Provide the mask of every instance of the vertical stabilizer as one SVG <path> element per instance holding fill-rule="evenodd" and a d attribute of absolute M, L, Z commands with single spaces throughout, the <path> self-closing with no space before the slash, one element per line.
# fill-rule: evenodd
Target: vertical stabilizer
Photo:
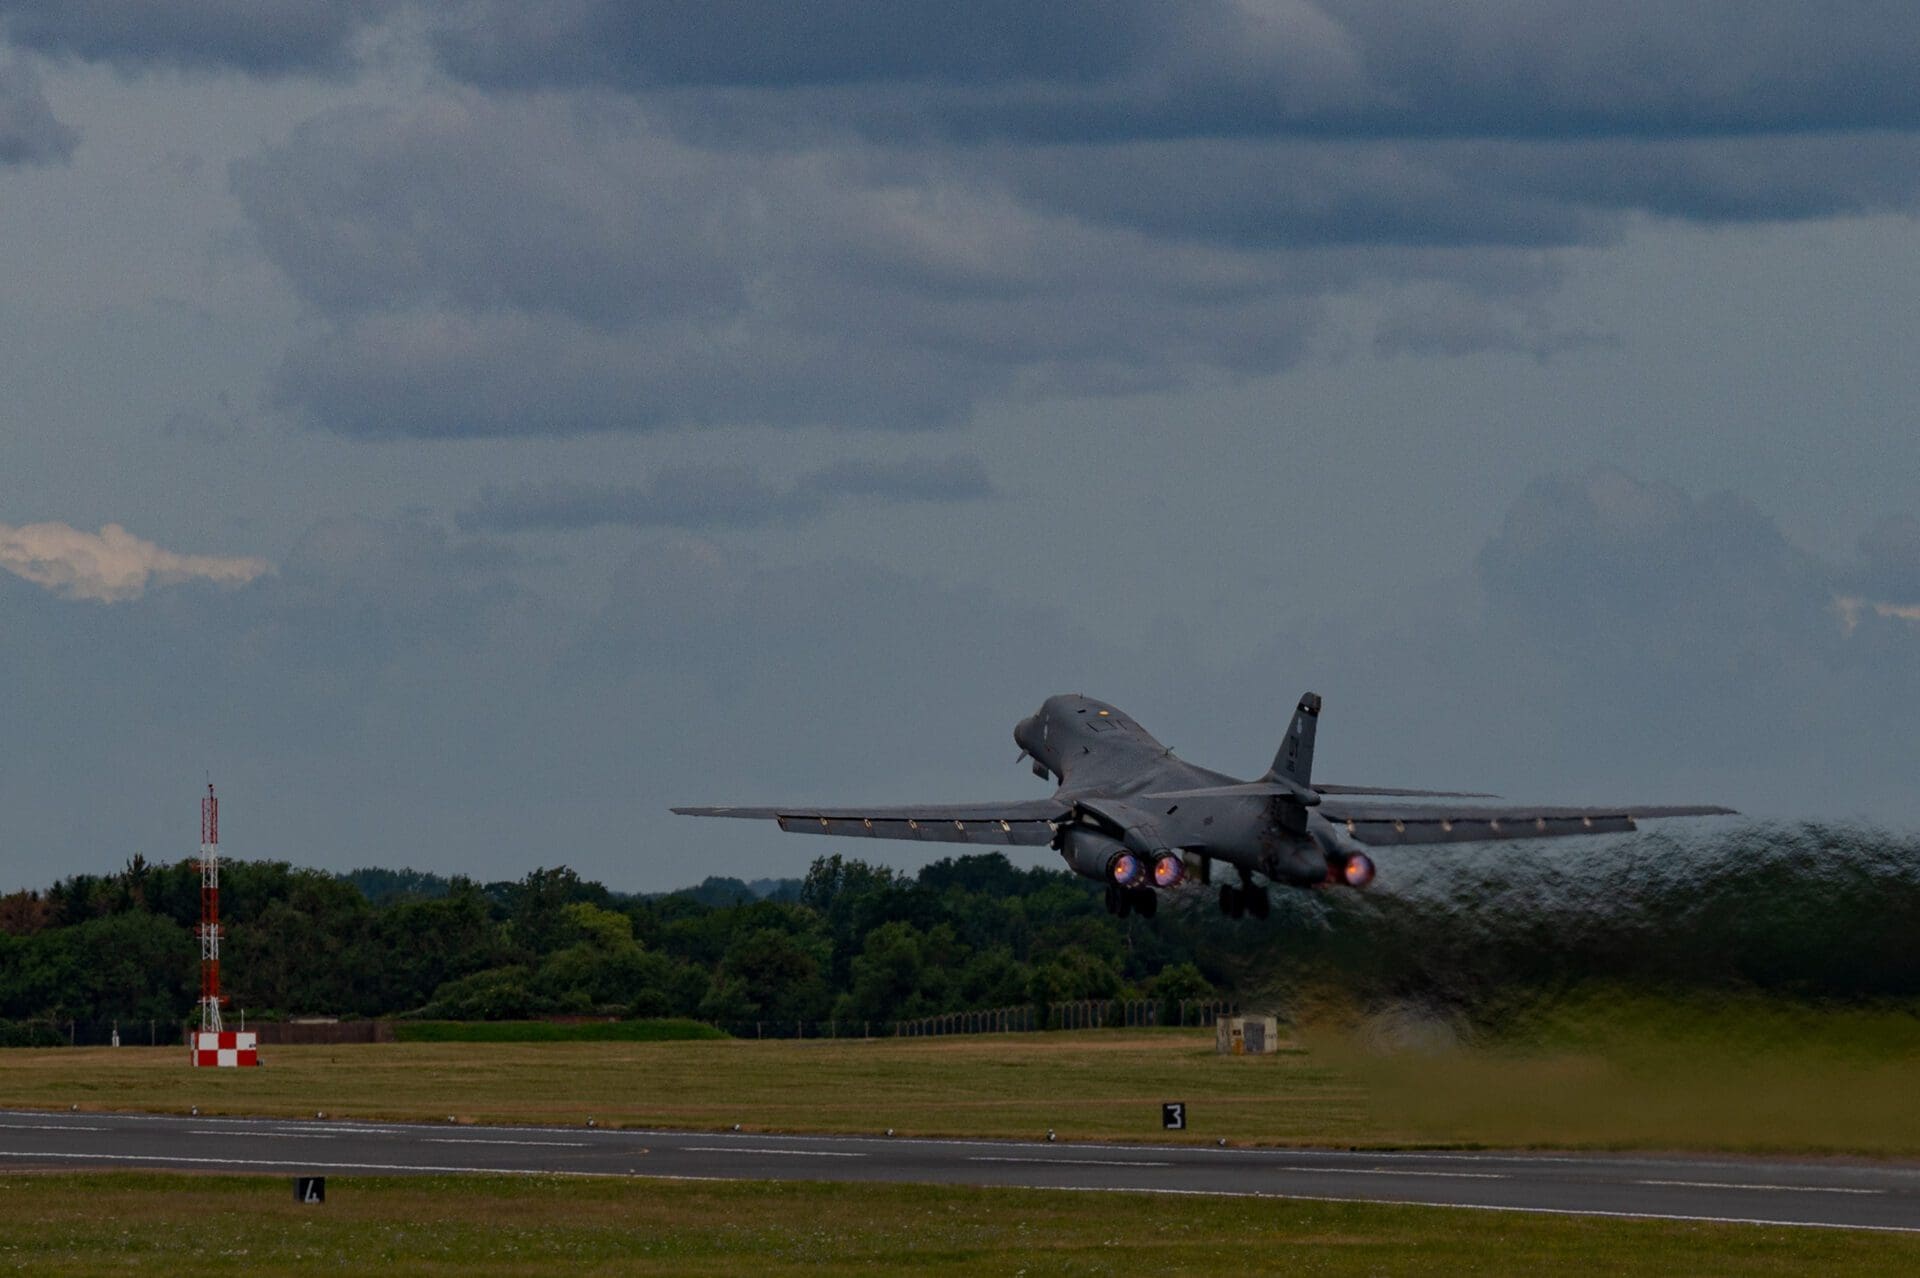
<path fill-rule="evenodd" d="M 1310 787 L 1317 720 L 1323 702 L 1318 694 L 1308 692 L 1302 696 L 1281 747 L 1269 772 L 1270 777 L 1289 781 L 1303 787 Z"/>

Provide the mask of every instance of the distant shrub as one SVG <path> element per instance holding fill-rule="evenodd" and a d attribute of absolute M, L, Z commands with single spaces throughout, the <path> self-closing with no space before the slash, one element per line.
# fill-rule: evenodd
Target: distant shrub
<path fill-rule="evenodd" d="M 0 1047 L 60 1047 L 68 1045 L 67 1037 L 48 1022 L 22 1022 L 0 1021 Z"/>

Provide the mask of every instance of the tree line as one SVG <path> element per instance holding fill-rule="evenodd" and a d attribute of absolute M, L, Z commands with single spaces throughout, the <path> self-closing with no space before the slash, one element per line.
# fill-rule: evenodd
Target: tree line
<path fill-rule="evenodd" d="M 1114 927 L 1094 886 L 1055 872 L 1020 869 L 995 853 L 940 860 L 911 875 L 835 855 L 817 859 L 804 879 L 755 883 L 712 878 L 695 889 L 655 896 L 618 894 L 564 866 L 532 870 L 521 880 L 486 883 L 407 870 L 363 869 L 342 876 L 273 861 L 225 861 L 222 867 L 223 989 L 253 1020 L 307 1014 L 497 1020 L 564 1014 L 692 1017 L 713 1022 L 882 1021 L 1035 1002 L 1114 997 L 1203 998 L 1215 989 L 1187 955 L 1152 936 Z M 157 866 L 135 857 L 116 875 L 74 875 L 47 888 L 0 897 L 0 1019 L 187 1021 L 198 993 L 200 882 L 192 860 Z"/>
<path fill-rule="evenodd" d="M 1017 868 L 999 853 L 944 858 L 910 875 L 835 854 L 815 860 L 805 878 L 752 884 L 722 878 L 664 896 L 626 896 L 559 866 L 494 884 L 379 868 L 338 875 L 267 861 L 227 861 L 222 870 L 225 987 L 250 1017 L 322 1014 L 500 1020 L 563 1014 L 691 1017 L 715 1023 L 888 1021 L 962 1011 L 1097 998 L 1227 999 L 1278 1009 L 1331 996 L 1359 1006 L 1418 1001 L 1485 1020 L 1585 983 L 1699 990 L 1752 990 L 1818 1000 L 1920 999 L 1920 839 L 1863 826 L 1757 824 L 1708 837 L 1668 833 L 1383 853 L 1381 881 L 1371 891 L 1276 892 L 1269 921 L 1222 919 L 1207 888 L 1179 893 L 1154 919 L 1108 916 L 1097 884 L 1057 871 Z M 197 993 L 199 877 L 191 861 L 153 866 L 136 857 L 115 875 L 74 875 L 44 890 L 0 896 L 0 1019 L 188 1020 Z"/>

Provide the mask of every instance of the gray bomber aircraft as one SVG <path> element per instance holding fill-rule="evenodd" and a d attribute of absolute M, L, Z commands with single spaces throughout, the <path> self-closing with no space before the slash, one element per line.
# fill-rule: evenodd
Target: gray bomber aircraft
<path fill-rule="evenodd" d="M 1160 890 L 1213 881 L 1218 862 L 1235 875 L 1219 889 L 1220 910 L 1229 917 L 1267 917 L 1270 902 L 1261 878 L 1290 887 L 1367 886 L 1376 872 L 1365 846 L 1466 842 L 1633 831 L 1636 818 L 1734 814 L 1720 806 L 1509 807 L 1458 803 L 1494 795 L 1315 783 L 1311 776 L 1320 697 L 1309 692 L 1301 699 L 1272 767 L 1250 783 L 1184 762 L 1115 706 L 1078 695 L 1053 696 L 1014 729 L 1014 739 L 1036 776 L 1059 783 L 1051 798 L 989 803 L 892 807 L 676 807 L 677 814 L 774 820 L 787 832 L 1005 846 L 1052 846 L 1075 872 L 1106 884 L 1109 911 L 1154 915 Z"/>

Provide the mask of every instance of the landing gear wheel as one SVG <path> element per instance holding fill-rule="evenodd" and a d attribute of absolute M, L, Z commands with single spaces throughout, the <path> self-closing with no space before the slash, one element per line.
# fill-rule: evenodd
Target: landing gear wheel
<path fill-rule="evenodd" d="M 1145 918 L 1153 918 L 1157 911 L 1157 894 L 1151 889 L 1139 889 L 1133 895 L 1132 906 L 1133 910 Z"/>
<path fill-rule="evenodd" d="M 1221 913 L 1230 918 L 1238 918 L 1243 915 L 1245 906 L 1241 890 L 1232 885 L 1223 885 L 1220 891 L 1219 904 Z"/>
<path fill-rule="evenodd" d="M 1105 895 L 1105 904 L 1107 912 L 1114 915 L 1121 914 L 1120 894 L 1121 890 L 1115 885 L 1110 883 L 1106 886 Z"/>
<path fill-rule="evenodd" d="M 1244 891 L 1246 909 L 1257 919 L 1264 920 L 1268 918 L 1270 913 L 1270 900 L 1267 892 L 1263 887 Z"/>

